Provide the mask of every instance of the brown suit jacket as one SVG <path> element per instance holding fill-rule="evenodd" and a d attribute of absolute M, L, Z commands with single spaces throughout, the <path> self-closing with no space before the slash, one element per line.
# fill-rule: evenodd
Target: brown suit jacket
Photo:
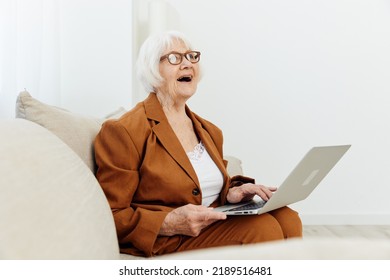
<path fill-rule="evenodd" d="M 175 208 L 188 204 L 200 205 L 202 201 L 202 194 L 197 176 L 187 155 L 171 127 L 155 94 L 151 93 L 147 99 L 137 105 L 118 120 L 110 120 L 104 123 L 95 141 L 95 155 L 98 168 L 96 175 L 112 209 L 116 226 L 121 251 L 129 254 L 152 256 L 158 251 L 164 250 L 171 252 L 180 244 L 182 236 L 164 237 L 158 236 L 161 225 L 168 213 Z M 229 187 L 255 181 L 253 179 L 241 176 L 229 177 L 226 168 L 227 163 L 223 158 L 223 139 L 221 130 L 211 123 L 201 118 L 192 112 L 186 106 L 186 111 L 193 123 L 195 131 L 204 144 L 211 157 L 223 174 L 224 185 L 219 198 L 214 204 L 224 204 Z"/>

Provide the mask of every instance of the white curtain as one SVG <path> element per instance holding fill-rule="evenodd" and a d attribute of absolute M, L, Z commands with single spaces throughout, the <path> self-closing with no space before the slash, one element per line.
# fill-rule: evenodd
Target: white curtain
<path fill-rule="evenodd" d="M 59 104 L 61 97 L 61 80 L 60 76 L 61 62 L 61 46 L 60 41 L 61 37 L 60 18 L 60 0 L 0 0 L 0 118 L 14 118 L 14 105 L 19 92 L 26 89 L 39 99 L 52 104 Z"/>

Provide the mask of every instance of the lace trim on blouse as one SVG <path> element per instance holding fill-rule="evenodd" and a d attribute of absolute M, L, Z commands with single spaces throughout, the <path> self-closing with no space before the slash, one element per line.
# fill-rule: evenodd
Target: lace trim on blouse
<path fill-rule="evenodd" d="M 194 148 L 195 149 L 191 152 L 188 152 L 187 154 L 190 160 L 199 161 L 201 158 L 205 150 L 205 148 L 204 144 L 200 141 Z"/>

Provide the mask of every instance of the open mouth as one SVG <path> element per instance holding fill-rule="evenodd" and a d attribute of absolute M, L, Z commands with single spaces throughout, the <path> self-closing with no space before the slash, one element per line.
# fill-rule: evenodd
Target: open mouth
<path fill-rule="evenodd" d="M 191 82 L 193 77 L 190 75 L 185 75 L 187 76 L 182 76 L 177 79 L 178 82 Z"/>

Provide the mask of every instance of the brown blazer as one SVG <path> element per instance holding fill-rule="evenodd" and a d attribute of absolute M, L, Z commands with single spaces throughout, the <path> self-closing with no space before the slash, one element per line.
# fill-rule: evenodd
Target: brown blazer
<path fill-rule="evenodd" d="M 173 209 L 190 203 L 197 205 L 202 204 L 202 194 L 197 176 L 187 155 L 171 127 L 155 94 L 151 93 L 147 99 L 139 103 L 130 111 L 117 120 L 110 120 L 104 123 L 95 141 L 95 154 L 97 166 L 97 178 L 108 200 L 114 216 L 121 251 L 129 254 L 151 256 L 160 249 L 165 248 L 169 251 L 173 251 L 180 243 L 182 236 L 178 235 L 171 237 L 158 236 L 161 225 L 167 214 Z M 195 131 L 204 144 L 211 157 L 223 174 L 224 185 L 219 198 L 213 205 L 224 204 L 229 187 L 235 186 L 248 182 L 255 182 L 250 178 L 239 176 L 229 178 L 226 168 L 227 163 L 223 158 L 222 146 L 223 139 L 221 130 L 211 123 L 201 118 L 192 112 L 186 106 L 186 111 L 193 123 Z"/>

